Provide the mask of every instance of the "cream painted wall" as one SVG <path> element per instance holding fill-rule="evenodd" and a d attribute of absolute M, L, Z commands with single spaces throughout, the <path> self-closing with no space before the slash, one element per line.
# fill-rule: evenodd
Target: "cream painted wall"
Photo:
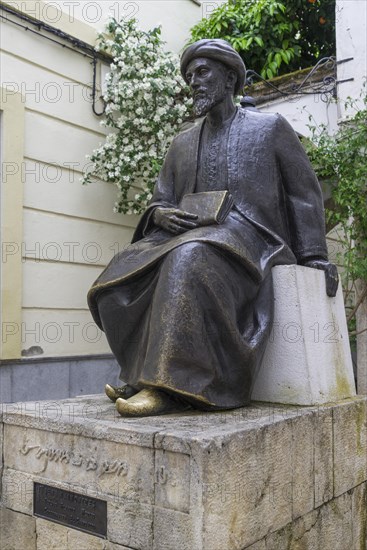
<path fill-rule="evenodd" d="M 340 101 L 340 116 L 342 120 L 349 115 L 344 106 L 345 100 L 349 97 L 356 99 L 360 96 L 363 84 L 366 80 L 367 76 L 367 2 L 364 0 L 337 0 L 336 5 L 336 27 L 337 49 L 337 58 L 339 61 L 350 58 L 354 58 L 349 61 L 338 65 L 338 81 L 345 81 L 338 84 L 338 97 Z"/>
<path fill-rule="evenodd" d="M 85 187 L 78 181 L 87 162 L 84 156 L 104 141 L 105 132 L 100 125 L 100 119 L 93 114 L 90 99 L 92 72 L 91 60 L 9 22 L 20 21 L 10 15 L 8 21 L 1 20 L 0 33 L 1 76 L 3 89 L 2 124 L 7 145 L 2 157 L 17 164 L 17 174 L 12 177 L 16 185 L 2 188 L 3 209 L 7 214 L 2 217 L 2 243 L 10 241 L 17 245 L 2 272 L 2 320 L 7 322 L 0 359 L 20 358 L 22 350 L 34 351 L 38 357 L 95 354 L 110 352 L 103 334 L 93 324 L 86 302 L 87 290 L 109 260 L 130 241 L 137 218 L 112 213 L 117 191 L 112 185 L 99 181 Z M 179 51 L 187 40 L 189 27 L 222 2 L 204 2 L 202 6 L 190 0 L 140 0 L 136 2 L 86 1 L 61 2 L 23 1 L 14 0 L 2 3 L 93 45 L 97 29 L 102 29 L 108 14 L 114 12 L 114 16 L 136 16 L 142 28 L 147 29 L 161 23 L 168 48 Z M 11 118 L 15 108 L 17 117 Z M 16 129 L 10 123 L 17 121 Z"/>
<path fill-rule="evenodd" d="M 24 141 L 24 111 L 23 96 L 19 93 L 14 93 L 8 96 L 7 89 L 0 86 L 1 160 L 1 212 L 0 216 L 1 224 L 0 232 L 1 238 L 1 262 L 0 317 L 1 325 L 0 358 L 18 358 L 21 342 L 20 328 L 22 320 L 21 309 L 22 264 L 19 252 L 22 244 L 22 235 L 23 185 L 19 167 L 23 161 Z"/>
<path fill-rule="evenodd" d="M 3 332 L 2 359 L 21 357 L 21 351 L 33 349 L 38 356 L 55 356 L 97 354 L 110 351 L 104 336 L 93 324 L 86 302 L 86 294 L 91 284 L 114 254 L 130 240 L 137 219 L 112 213 L 117 191 L 112 185 L 97 181 L 89 186 L 82 186 L 79 179 L 87 162 L 84 156 L 104 141 L 104 132 L 100 126 L 100 119 L 92 113 L 90 98 L 92 75 L 90 59 L 44 39 L 9 22 L 2 21 L 0 30 L 1 34 L 2 120 L 6 148 L 2 158 L 17 165 L 16 175 L 7 177 L 7 184 L 2 186 L 3 211 L 1 232 L 3 248 L 7 246 L 7 262 L 2 264 L 2 312 Z M 73 35 L 88 39 L 87 28 L 76 20 L 71 26 L 60 20 L 59 25 Z M 15 243 L 15 249 L 10 252 L 9 242 Z M 95 37 L 94 29 L 88 38 Z"/>
<path fill-rule="evenodd" d="M 59 0 L 53 1 L 49 0 L 47 4 L 58 5 L 70 19 L 76 18 L 99 30 L 103 29 L 104 24 L 110 14 L 119 20 L 123 18 L 136 18 L 141 28 L 145 30 L 161 25 L 163 38 L 167 43 L 167 48 L 179 53 L 189 36 L 189 29 L 203 17 L 208 15 L 225 0 L 198 1 L 188 0 L 126 0 L 122 1 L 110 0 L 95 1 L 83 0 L 67 1 Z"/>
<path fill-rule="evenodd" d="M 307 137 L 311 137 L 310 125 L 326 125 L 331 133 L 337 131 L 337 121 L 338 117 L 337 110 L 337 103 L 330 98 L 327 102 L 322 101 L 319 95 L 311 95 L 294 96 L 269 102 L 259 107 L 262 112 L 276 112 L 284 116 L 296 131 Z"/>

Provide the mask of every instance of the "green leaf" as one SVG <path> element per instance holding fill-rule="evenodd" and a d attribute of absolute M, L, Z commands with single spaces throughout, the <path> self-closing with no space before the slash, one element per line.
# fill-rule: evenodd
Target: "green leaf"
<path fill-rule="evenodd" d="M 280 3 L 278 3 L 278 7 L 281 12 L 282 10 L 282 13 L 285 13 L 286 11 L 286 6 L 284 4 Z"/>
<path fill-rule="evenodd" d="M 282 49 L 280 52 L 279 52 L 283 60 L 287 65 L 288 63 L 288 58 L 286 54 Z"/>
<path fill-rule="evenodd" d="M 264 46 L 264 42 L 262 38 L 263 37 L 258 36 L 254 36 L 256 37 L 254 38 L 257 43 L 260 47 L 263 47 Z"/>

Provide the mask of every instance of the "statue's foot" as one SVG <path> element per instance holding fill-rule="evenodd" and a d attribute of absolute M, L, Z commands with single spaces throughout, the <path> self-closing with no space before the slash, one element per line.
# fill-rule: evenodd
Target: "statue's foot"
<path fill-rule="evenodd" d="M 124 385 L 120 387 L 113 386 L 109 384 L 106 384 L 105 388 L 105 392 L 111 401 L 115 402 L 119 398 L 128 399 L 138 393 L 138 390 L 136 390 L 130 386 L 128 385 Z"/>
<path fill-rule="evenodd" d="M 188 406 L 179 403 L 173 398 L 159 390 L 151 389 L 144 389 L 134 396 L 127 400 L 119 397 L 116 401 L 116 407 L 120 415 L 127 417 L 139 417 L 157 415 L 179 412 L 186 410 Z"/>

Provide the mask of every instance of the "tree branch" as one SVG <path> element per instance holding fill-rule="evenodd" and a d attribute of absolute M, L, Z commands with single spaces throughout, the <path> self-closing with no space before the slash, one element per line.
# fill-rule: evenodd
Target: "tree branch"
<path fill-rule="evenodd" d="M 356 303 L 352 311 L 349 315 L 347 319 L 347 322 L 351 320 L 354 316 L 358 309 L 360 305 L 367 296 L 367 285 L 366 285 L 364 290 L 361 294 Z M 364 332 L 364 331 L 365 330 L 361 331 Z"/>

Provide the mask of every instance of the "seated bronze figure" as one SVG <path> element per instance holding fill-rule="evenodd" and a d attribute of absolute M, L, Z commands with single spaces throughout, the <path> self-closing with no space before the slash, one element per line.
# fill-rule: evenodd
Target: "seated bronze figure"
<path fill-rule="evenodd" d="M 145 416 L 179 411 L 189 407 L 205 410 L 231 409 L 249 404 L 253 384 L 272 325 L 273 306 L 272 267 L 281 264 L 300 264 L 325 271 L 327 295 L 335 296 L 338 282 L 336 267 L 328 262 L 322 196 L 319 184 L 300 142 L 292 128 L 281 115 L 263 113 L 236 107 L 232 98 L 244 87 L 245 69 L 241 56 L 224 40 L 201 40 L 187 47 L 181 58 L 181 71 L 192 92 L 195 112 L 199 117 L 206 115 L 201 122 L 178 135 L 170 146 L 151 201 L 136 230 L 130 247 L 114 257 L 89 292 L 90 309 L 98 326 L 105 331 L 109 344 L 121 367 L 121 380 L 126 384 L 119 388 L 107 385 L 106 392 L 122 416 Z M 223 223 L 200 222 L 198 215 L 181 209 L 180 202 L 186 194 L 228 191 L 233 197 L 233 206 Z"/>

